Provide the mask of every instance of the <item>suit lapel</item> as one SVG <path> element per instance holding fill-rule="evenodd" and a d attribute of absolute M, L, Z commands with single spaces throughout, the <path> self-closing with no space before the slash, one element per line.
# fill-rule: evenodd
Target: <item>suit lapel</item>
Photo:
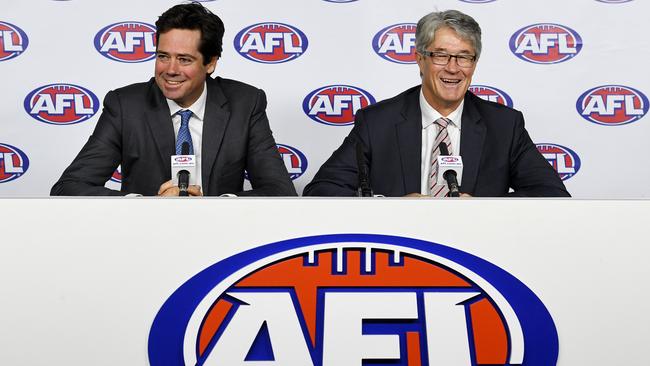
<path fill-rule="evenodd" d="M 420 192 L 421 188 L 420 175 L 421 177 L 421 148 L 422 134 L 421 113 L 419 103 L 419 87 L 411 90 L 405 97 L 405 103 L 402 112 L 402 117 L 405 119 L 396 125 L 396 131 L 401 164 L 402 173 L 404 180 L 404 194 L 416 192 Z"/>
<path fill-rule="evenodd" d="M 476 185 L 486 132 L 486 126 L 481 120 L 481 116 L 475 104 L 474 96 L 467 92 L 465 97 L 465 101 L 462 119 L 460 149 L 464 167 L 463 171 L 461 188 L 463 192 L 469 193 L 473 193 Z"/>
<path fill-rule="evenodd" d="M 164 176 L 171 177 L 171 170 L 170 159 L 171 155 L 175 154 L 175 140 L 172 120 L 170 114 L 169 107 L 162 93 L 151 78 L 149 89 L 149 108 L 145 110 L 144 115 L 156 145 L 162 164 Z"/>
<path fill-rule="evenodd" d="M 217 81 L 209 77 L 207 79 L 207 94 L 202 136 L 202 185 L 204 194 L 208 194 L 213 166 L 216 161 L 216 157 L 222 143 L 223 139 L 230 115 L 230 111 L 227 104 L 228 101 Z"/>

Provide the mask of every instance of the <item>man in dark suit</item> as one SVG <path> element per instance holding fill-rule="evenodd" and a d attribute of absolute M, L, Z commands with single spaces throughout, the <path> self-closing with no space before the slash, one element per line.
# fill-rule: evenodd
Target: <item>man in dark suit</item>
<path fill-rule="evenodd" d="M 392 98 L 360 110 L 356 115 L 354 127 L 343 143 L 324 164 L 304 191 L 305 196 L 355 196 L 359 187 L 358 160 L 368 167 L 370 183 L 375 194 L 387 196 L 446 196 L 448 192 L 446 185 L 437 184 L 437 160 L 442 142 L 455 155 L 461 155 L 464 165 L 460 190 L 462 196 L 570 196 L 557 174 L 538 151 L 525 129 L 523 116 L 520 112 L 498 104 L 482 100 L 468 91 L 481 49 L 481 29 L 474 19 L 458 10 L 430 13 L 419 21 L 416 32 L 416 57 L 423 83 Z M 357 155 L 357 144 L 362 147 L 361 160 Z"/>
<path fill-rule="evenodd" d="M 157 51 L 154 78 L 145 83 L 133 84 L 107 93 L 102 114 L 92 135 L 81 151 L 51 190 L 51 195 L 124 195 L 128 194 L 174 196 L 179 195 L 179 188 L 172 183 L 170 157 L 180 153 L 181 140 L 197 158 L 196 184 L 189 187 L 188 192 L 192 196 L 233 194 L 238 195 L 292 196 L 297 194 L 276 147 L 265 111 L 267 98 L 262 90 L 237 81 L 211 77 L 221 53 L 224 28 L 222 21 L 198 2 L 174 6 L 161 15 L 156 23 Z M 114 191 L 103 186 L 121 163 L 122 183 L 121 191 Z M 252 185 L 252 191 L 242 191 L 245 170 Z"/>

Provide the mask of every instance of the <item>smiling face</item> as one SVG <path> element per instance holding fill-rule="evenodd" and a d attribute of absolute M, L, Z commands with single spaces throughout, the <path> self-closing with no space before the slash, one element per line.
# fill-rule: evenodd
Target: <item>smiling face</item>
<path fill-rule="evenodd" d="M 476 62 L 470 67 L 459 67 L 455 58 L 451 58 L 446 65 L 435 65 L 429 56 L 415 53 L 422 77 L 422 90 L 426 100 L 431 106 L 444 116 L 454 111 L 460 104 L 466 92 L 471 84 L 471 80 L 476 67 Z M 465 54 L 470 55 L 477 55 L 471 42 L 462 38 L 452 29 L 448 27 L 443 27 L 436 30 L 433 42 L 427 47 L 427 51 L 443 52 L 453 55 Z"/>
<path fill-rule="evenodd" d="M 159 35 L 157 47 L 157 55 L 155 65 L 155 81 L 165 97 L 174 101 L 182 107 L 186 108 L 193 104 L 201 95 L 207 75 L 213 73 L 216 67 L 217 58 L 215 57 L 206 65 L 204 66 L 203 57 L 199 50 L 199 45 L 201 34 L 200 30 L 172 29 Z"/>

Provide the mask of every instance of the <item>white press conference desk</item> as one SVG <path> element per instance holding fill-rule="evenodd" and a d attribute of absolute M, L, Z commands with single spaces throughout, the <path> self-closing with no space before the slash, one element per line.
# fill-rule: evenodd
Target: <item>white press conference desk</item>
<path fill-rule="evenodd" d="M 539 297 L 553 318 L 559 337 L 559 366 L 650 365 L 647 345 L 650 341 L 650 264 L 650 200 L 504 199 L 397 199 L 241 198 L 165 199 L 155 198 L 0 198 L 4 214 L 0 226 L 0 365 L 148 365 L 147 342 L 154 317 L 167 298 L 188 279 L 218 261 L 251 248 L 283 240 L 316 235 L 351 233 L 392 235 L 429 241 L 458 249 L 493 263 L 519 279 Z"/>

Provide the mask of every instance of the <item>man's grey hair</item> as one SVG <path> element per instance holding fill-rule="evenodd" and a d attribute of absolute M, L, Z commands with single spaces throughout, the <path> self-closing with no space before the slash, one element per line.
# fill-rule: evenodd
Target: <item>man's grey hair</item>
<path fill-rule="evenodd" d="M 448 27 L 452 29 L 463 39 L 468 41 L 473 45 L 476 55 L 477 60 L 481 53 L 481 29 L 478 23 L 472 17 L 457 10 L 445 10 L 447 11 L 433 12 L 428 14 L 419 20 L 416 31 L 416 50 L 420 53 L 427 51 L 427 47 L 433 42 L 435 33 L 439 28 Z"/>

